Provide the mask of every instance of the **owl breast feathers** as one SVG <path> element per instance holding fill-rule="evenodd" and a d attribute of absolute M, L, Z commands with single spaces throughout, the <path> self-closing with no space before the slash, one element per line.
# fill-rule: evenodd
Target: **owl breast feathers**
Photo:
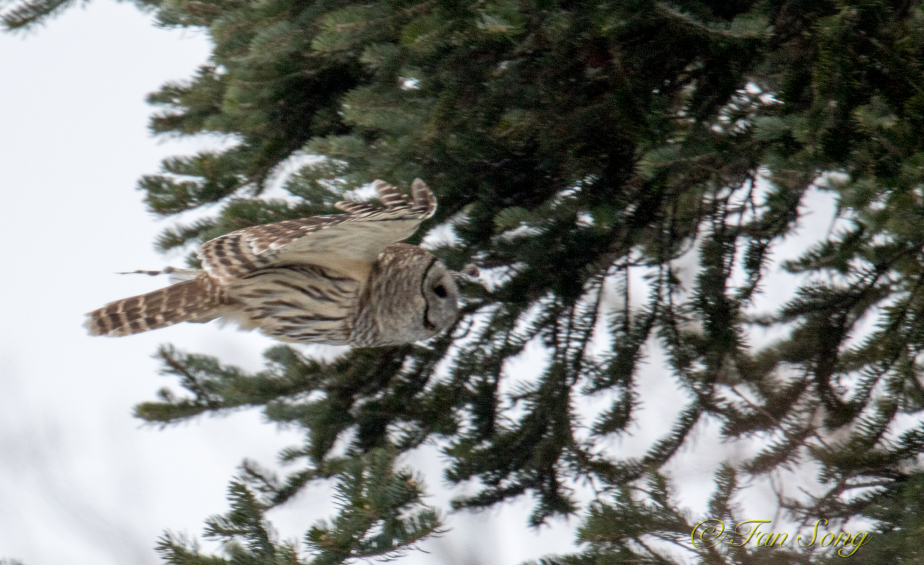
<path fill-rule="evenodd" d="M 91 335 L 124 336 L 183 322 L 205 322 L 218 318 L 234 321 L 244 329 L 255 329 L 282 341 L 369 347 L 410 343 L 431 337 L 453 325 L 458 315 L 458 290 L 452 274 L 436 257 L 416 246 L 397 243 L 410 237 L 436 210 L 436 199 L 424 182 L 417 178 L 412 185 L 412 199 L 383 181 L 374 181 L 382 207 L 356 202 L 339 202 L 335 206 L 345 214 L 305 218 L 247 228 L 208 241 L 198 252 L 204 270 L 183 272 L 188 279 L 153 292 L 113 302 L 88 314 L 86 325 Z"/>

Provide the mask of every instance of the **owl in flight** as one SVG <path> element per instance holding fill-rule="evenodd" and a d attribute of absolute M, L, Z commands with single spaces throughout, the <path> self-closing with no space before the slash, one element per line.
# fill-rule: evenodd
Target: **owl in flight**
<path fill-rule="evenodd" d="M 312 217 L 247 228 L 207 241 L 197 253 L 204 270 L 181 272 L 188 279 L 157 291 L 113 302 L 88 314 L 86 325 L 91 335 L 124 336 L 184 322 L 205 322 L 218 318 L 234 321 L 244 329 L 255 329 L 282 341 L 367 347 L 403 344 L 429 338 L 453 325 L 458 315 L 458 290 L 452 272 L 432 254 L 416 246 L 398 243 L 414 234 L 421 222 L 435 214 L 436 198 L 424 182 L 417 178 L 412 185 L 412 199 L 380 180 L 374 184 L 384 208 L 347 200 L 334 206 L 346 214 Z"/>

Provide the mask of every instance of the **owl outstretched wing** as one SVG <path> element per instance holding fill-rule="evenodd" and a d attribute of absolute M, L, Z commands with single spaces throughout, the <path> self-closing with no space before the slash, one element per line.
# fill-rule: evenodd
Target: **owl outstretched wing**
<path fill-rule="evenodd" d="M 364 272 L 387 246 L 411 237 L 422 221 L 432 216 L 436 209 L 436 198 L 423 181 L 416 179 L 412 185 L 412 199 L 391 185 L 379 180 L 373 183 L 383 207 L 357 202 L 339 202 L 334 206 L 346 214 L 313 217 L 245 228 L 209 241 L 200 248 L 198 256 L 209 273 L 224 283 L 275 264 L 294 263 L 308 263 L 339 270 L 347 273 Z"/>

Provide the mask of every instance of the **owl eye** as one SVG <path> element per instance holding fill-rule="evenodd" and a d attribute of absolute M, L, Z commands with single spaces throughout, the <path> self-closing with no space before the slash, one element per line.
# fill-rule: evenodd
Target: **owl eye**
<path fill-rule="evenodd" d="M 441 298 L 445 298 L 447 296 L 447 292 L 445 287 L 441 284 L 439 284 L 433 288 L 433 290 L 436 295 Z"/>

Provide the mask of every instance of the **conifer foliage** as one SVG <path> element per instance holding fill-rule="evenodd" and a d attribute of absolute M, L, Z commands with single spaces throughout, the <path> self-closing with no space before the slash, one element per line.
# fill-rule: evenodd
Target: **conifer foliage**
<path fill-rule="evenodd" d="M 266 370 L 250 375 L 214 359 L 165 347 L 158 354 L 186 392 L 137 406 L 138 417 L 167 425 L 203 414 L 260 406 L 272 422 L 303 427 L 307 441 L 281 454 L 295 469 L 282 480 L 248 462 L 230 491 L 231 512 L 208 521 L 207 535 L 225 541 L 226 557 L 200 555 L 192 542 L 167 534 L 158 547 L 169 563 L 339 563 L 358 556 L 391 555 L 440 529 L 437 513 L 421 503 L 419 480 L 393 466 L 396 456 L 432 440 L 445 449 L 449 482 L 475 481 L 481 490 L 455 501 L 455 508 L 486 508 L 522 495 L 534 496 L 533 525 L 574 512 L 582 518 L 577 554 L 547 557 L 543 563 L 666 563 L 685 555 L 706 563 L 820 563 L 841 558 L 822 548 L 693 547 L 689 535 L 697 520 L 679 508 L 663 469 L 705 421 L 719 422 L 723 438 L 757 442 L 758 454 L 718 469 L 709 518 L 748 519 L 732 501 L 747 482 L 804 464 L 819 469 L 815 494 L 780 499 L 793 520 L 872 518 L 881 532 L 864 563 L 922 554 L 918 455 L 924 446 L 922 363 L 924 328 L 924 8 L 915 0 L 451 0 L 135 0 L 163 25 L 206 29 L 215 44 L 212 59 L 187 81 L 166 85 L 149 100 L 160 108 L 150 128 L 165 135 L 225 134 L 235 143 L 229 149 L 167 159 L 160 173 L 140 179 L 150 210 L 165 217 L 218 202 L 214 215 L 166 230 L 157 242 L 161 250 L 184 249 L 245 226 L 331 212 L 342 193 L 377 178 L 406 184 L 415 177 L 426 179 L 439 198 L 435 252 L 455 270 L 472 261 L 488 273 L 491 289 L 467 288 L 463 316 L 450 332 L 425 344 L 353 351 L 326 363 L 285 345 L 268 350 Z M 836 194 L 839 219 L 827 240 L 784 266 L 804 281 L 779 311 L 753 310 L 773 251 L 796 226 L 806 195 L 813 188 Z M 608 439 L 629 433 L 637 420 L 641 360 L 658 347 L 687 399 L 669 433 L 636 458 L 604 448 Z M 265 514 L 313 481 L 337 476 L 340 515 L 308 532 L 302 550 L 275 539 Z M 1 13 L 7 29 L 32 26 L 71 3 L 59 0 L 23 0 Z M 505 366 L 530 344 L 541 345 L 543 368 L 507 387 Z M 292 200 L 267 200 L 260 196 L 288 159 L 313 154 L 320 158 L 282 181 Z M 698 276 L 684 287 L 673 261 L 697 247 Z M 786 327 L 785 337 L 764 348 L 750 346 L 752 329 Z M 649 293 L 638 308 L 627 283 L 632 271 L 646 273 Z M 587 398 L 610 402 L 599 414 L 584 411 Z M 577 484 L 594 485 L 591 501 L 575 495 Z"/>

